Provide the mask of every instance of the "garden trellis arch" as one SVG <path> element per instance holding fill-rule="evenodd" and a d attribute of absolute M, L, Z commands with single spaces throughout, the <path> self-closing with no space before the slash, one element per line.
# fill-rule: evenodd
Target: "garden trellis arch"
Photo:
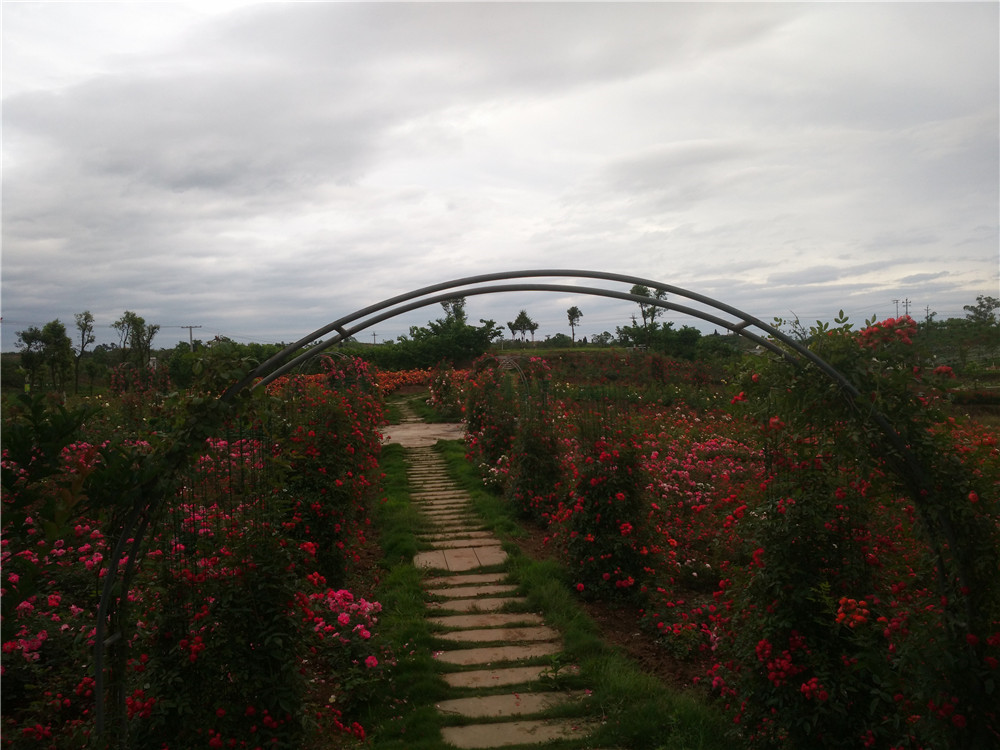
<path fill-rule="evenodd" d="M 793 338 L 756 317 L 733 306 L 699 293 L 651 279 L 620 273 L 574 269 L 529 269 L 481 274 L 438 283 L 386 299 L 331 322 L 284 348 L 226 391 L 222 398 L 227 401 L 246 388 L 264 386 L 326 350 L 381 322 L 417 309 L 460 297 L 499 293 L 535 291 L 593 295 L 645 304 L 692 316 L 744 337 L 764 349 L 800 365 L 813 364 L 840 388 L 850 402 L 855 405 L 861 394 L 845 375 Z M 925 488 L 923 472 L 898 433 L 881 413 L 868 407 L 863 415 L 874 421 L 895 455 L 905 463 L 910 488 L 918 493 Z M 561 283 L 524 281 L 538 278 L 561 279 L 581 279 L 622 283 L 632 287 L 640 285 L 687 300 L 684 304 L 609 288 Z"/>
<path fill-rule="evenodd" d="M 301 338 L 255 368 L 251 373 L 228 389 L 221 398 L 226 401 L 244 389 L 262 387 L 333 346 L 381 322 L 417 309 L 461 297 L 500 293 L 534 291 L 592 295 L 644 304 L 692 316 L 739 335 L 798 366 L 813 365 L 838 387 L 848 404 L 862 422 L 873 422 L 881 435 L 885 457 L 906 486 L 928 525 L 932 526 L 928 509 L 935 492 L 923 468 L 903 438 L 884 415 L 869 403 L 845 375 L 798 341 L 756 317 L 733 306 L 700 293 L 652 279 L 621 273 L 574 269 L 527 269 L 474 275 L 430 285 L 381 301 L 338 319 Z M 577 284 L 525 281 L 539 279 L 572 279 L 626 284 L 631 288 L 638 285 L 682 299 L 683 303 L 607 288 Z M 954 548 L 957 541 L 951 522 L 946 516 L 934 519 L 941 527 L 945 542 Z M 939 551 L 939 575 L 943 576 L 945 567 Z M 964 570 L 956 573 L 965 586 Z"/>

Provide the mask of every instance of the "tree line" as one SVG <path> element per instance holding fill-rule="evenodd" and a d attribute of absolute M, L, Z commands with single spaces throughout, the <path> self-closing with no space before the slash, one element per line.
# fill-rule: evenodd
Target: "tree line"
<path fill-rule="evenodd" d="M 75 315 L 75 331 L 71 338 L 64 323 L 57 318 L 41 327 L 33 326 L 18 332 L 16 346 L 20 354 L 19 371 L 27 388 L 50 387 L 55 390 L 68 391 L 71 385 L 74 393 L 79 391 L 81 375 L 88 375 L 91 381 L 103 375 L 109 366 L 127 364 L 140 368 L 148 367 L 150 359 L 153 339 L 161 326 L 147 323 L 140 315 L 128 310 L 110 326 L 119 334 L 118 345 L 100 345 L 91 351 L 87 351 L 95 342 L 95 318 L 89 310 Z"/>
<path fill-rule="evenodd" d="M 262 362 L 279 351 L 285 344 L 239 344 L 220 336 L 211 342 L 178 343 L 173 349 L 154 351 L 151 345 L 161 326 L 147 323 L 142 316 L 127 310 L 110 326 L 118 333 L 118 343 L 95 345 L 95 319 L 89 310 L 76 314 L 72 333 L 58 318 L 41 327 L 31 326 L 17 333 L 17 355 L 4 355 L 3 378 L 4 387 L 50 388 L 57 391 L 78 393 L 84 379 L 91 389 L 117 368 L 130 368 L 142 372 L 155 365 L 168 369 L 171 381 L 182 388 L 190 383 L 207 346 L 217 355 Z M 697 328 L 660 321 L 665 309 L 655 303 L 666 301 L 666 293 L 636 284 L 629 292 L 650 301 L 637 303 L 638 310 L 626 325 L 577 341 L 575 335 L 584 313 L 575 304 L 566 311 L 571 335 L 559 333 L 535 343 L 538 325 L 523 308 L 506 326 L 513 340 L 549 348 L 562 348 L 580 345 L 619 346 L 649 350 L 679 359 L 706 359 L 730 356 L 737 352 L 733 336 L 703 335 Z M 410 328 L 409 334 L 378 345 L 362 345 L 350 339 L 340 346 L 384 369 L 395 370 L 432 367 L 445 362 L 457 367 L 466 366 L 503 339 L 504 329 L 492 320 L 469 321 L 464 296 L 442 302 L 443 317 Z M 964 305 L 965 317 L 938 321 L 932 312 L 920 323 L 922 344 L 949 363 L 964 369 L 977 364 L 978 358 L 995 359 L 1000 349 L 1000 299 L 980 294 L 973 305 Z M 775 325 L 789 327 L 793 335 L 805 336 L 808 330 L 798 321 L 775 320 Z"/>

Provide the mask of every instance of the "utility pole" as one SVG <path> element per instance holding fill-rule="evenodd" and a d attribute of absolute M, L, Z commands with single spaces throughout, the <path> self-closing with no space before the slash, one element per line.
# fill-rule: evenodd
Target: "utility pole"
<path fill-rule="evenodd" d="M 907 316 L 909 315 L 909 311 L 911 302 L 907 297 L 903 301 L 904 307 L 904 311 Z"/>
<path fill-rule="evenodd" d="M 899 316 L 899 304 L 900 300 L 898 299 L 893 299 L 892 301 L 895 305 L 896 315 L 897 319 Z"/>
<path fill-rule="evenodd" d="M 188 325 L 186 326 L 177 326 L 180 328 L 185 328 L 189 330 L 189 342 L 190 348 L 192 352 L 194 351 L 193 340 L 193 329 L 203 327 L 200 325 Z"/>
<path fill-rule="evenodd" d="M 372 333 L 373 343 L 373 345 L 376 345 L 376 333 L 374 330 Z"/>

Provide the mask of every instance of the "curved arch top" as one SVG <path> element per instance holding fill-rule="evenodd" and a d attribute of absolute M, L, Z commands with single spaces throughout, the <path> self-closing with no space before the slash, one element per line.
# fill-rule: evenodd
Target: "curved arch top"
<path fill-rule="evenodd" d="M 261 364 L 243 379 L 229 388 L 222 398 L 229 399 L 244 388 L 265 385 L 325 350 L 384 320 L 450 299 L 485 294 L 526 291 L 539 291 L 594 295 L 646 304 L 686 314 L 729 330 L 783 357 L 811 361 L 841 386 L 851 391 L 853 387 L 839 372 L 786 334 L 738 308 L 693 291 L 652 279 L 620 273 L 574 269 L 528 269 L 487 273 L 437 283 L 386 299 L 339 318 L 303 337 Z M 616 282 L 630 286 L 641 285 L 696 303 L 698 307 L 633 294 L 629 291 L 581 285 L 527 282 L 500 284 L 496 282 L 539 278 L 570 279 Z M 333 333 L 329 339 L 321 340 L 323 336 Z"/>

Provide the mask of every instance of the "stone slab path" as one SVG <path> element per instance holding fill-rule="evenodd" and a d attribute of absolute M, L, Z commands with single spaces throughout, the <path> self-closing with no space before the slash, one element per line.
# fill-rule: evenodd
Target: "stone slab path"
<path fill-rule="evenodd" d="M 415 490 L 410 496 L 432 528 L 419 539 L 430 548 L 415 555 L 414 565 L 428 572 L 424 582 L 428 618 L 444 648 L 434 654 L 455 697 L 437 703 L 437 710 L 444 716 L 461 717 L 463 725 L 442 728 L 443 739 L 453 748 L 499 748 L 517 745 L 544 745 L 554 740 L 585 739 L 590 729 L 581 719 L 547 718 L 545 714 L 553 708 L 584 698 L 580 693 L 547 690 L 545 679 L 551 672 L 552 659 L 563 649 L 559 632 L 545 625 L 540 615 L 525 611 L 526 602 L 502 570 L 507 556 L 499 541 L 472 511 L 467 494 L 448 480 L 443 460 L 430 445 L 405 445 L 409 481 Z"/>

